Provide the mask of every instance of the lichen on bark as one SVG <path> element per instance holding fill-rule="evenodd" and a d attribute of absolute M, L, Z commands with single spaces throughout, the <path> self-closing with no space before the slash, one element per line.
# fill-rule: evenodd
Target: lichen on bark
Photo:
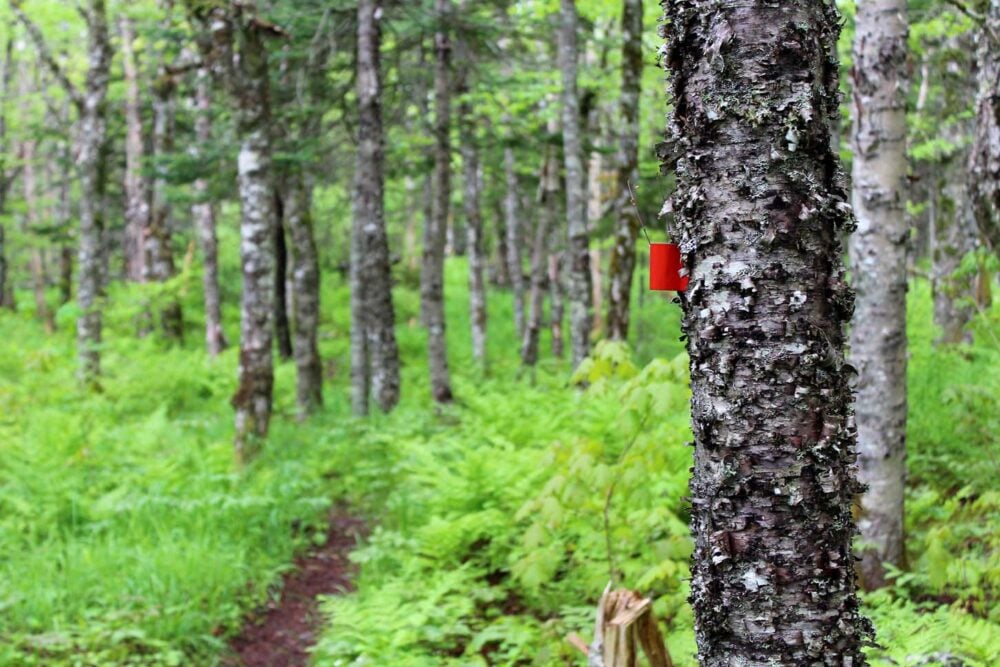
<path fill-rule="evenodd" d="M 691 374 L 694 465 L 691 486 L 691 523 L 696 542 L 691 585 L 699 663 L 706 666 L 763 665 L 864 665 L 862 646 L 872 629 L 859 610 L 851 548 L 854 529 L 850 501 L 859 488 L 855 478 L 855 434 L 848 381 L 851 369 L 844 360 L 844 327 L 852 313 L 853 297 L 844 277 L 839 234 L 853 226 L 839 164 L 830 147 L 830 128 L 838 113 L 838 64 L 832 55 L 840 24 L 833 3 L 799 0 L 720 3 L 709 0 L 664 0 L 665 64 L 670 73 L 672 105 L 667 140 L 659 149 L 664 168 L 675 172 L 678 186 L 669 203 L 671 236 L 679 243 L 692 281 L 682 300 Z"/>

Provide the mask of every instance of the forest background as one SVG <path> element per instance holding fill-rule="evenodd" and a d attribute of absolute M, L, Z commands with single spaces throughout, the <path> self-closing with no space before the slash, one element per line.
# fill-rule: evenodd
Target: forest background
<path fill-rule="evenodd" d="M 610 576 L 651 596 L 676 663 L 696 664 L 687 576 L 692 548 L 685 500 L 691 463 L 688 372 L 677 303 L 645 288 L 646 239 L 640 235 L 626 337 L 613 341 L 607 313 L 619 214 L 637 211 L 655 242 L 665 240 L 660 210 L 674 182 L 656 155 L 667 113 L 664 73 L 657 65 L 659 6 L 643 3 L 637 170 L 625 197 L 619 167 L 623 27 L 620 1 L 578 0 L 578 81 L 594 308 L 592 355 L 575 365 L 572 321 L 563 333 L 562 303 L 572 299 L 561 179 L 563 74 L 555 47 L 559 2 L 463 2 L 450 7 L 452 148 L 442 306 L 452 402 L 444 402 L 428 368 L 428 329 L 421 307 L 424 224 L 436 216 L 434 150 L 440 147 L 435 74 L 435 32 L 440 28 L 433 3 L 387 3 L 382 9 L 380 105 L 385 129 L 385 220 L 402 391 L 372 397 L 395 410 L 360 417 L 351 341 L 352 210 L 357 210 L 356 156 L 365 121 L 358 113 L 357 3 L 298 0 L 260 2 L 273 110 L 256 120 L 231 102 L 253 86 L 228 92 L 199 61 L 205 29 L 183 2 L 108 0 L 106 136 L 93 163 L 100 190 L 80 174 L 81 129 L 94 79 L 93 27 L 71 2 L 35 0 L 0 5 L 0 48 L 4 48 L 0 177 L 3 275 L 0 352 L 0 665 L 222 665 L 248 614 L 276 596 L 296 554 L 325 541 L 331 508 L 348 507 L 370 526 L 354 553 L 357 592 L 327 598 L 313 657 L 316 665 L 579 664 L 566 634 L 589 636 L 595 603 Z M 907 154 L 909 397 L 905 559 L 881 589 L 863 595 L 880 644 L 868 650 L 874 664 L 987 666 L 1000 663 L 1000 494 L 997 489 L 1000 400 L 1000 309 L 991 298 L 998 258 L 965 224 L 967 156 L 974 137 L 977 49 L 989 3 L 910 1 Z M 273 159 L 283 179 L 288 264 L 301 260 L 294 209 L 310 211 L 319 281 L 317 356 L 300 355 L 301 285 L 291 277 L 273 290 L 291 324 L 277 317 L 273 417 L 267 441 L 244 437 L 236 462 L 231 398 L 236 391 L 241 319 L 240 195 L 236 187 L 241 138 L 262 121 L 280 138 Z M 99 372 L 79 382 L 80 225 L 89 217 L 101 223 L 108 275 L 94 277 L 103 324 Z M 532 278 L 547 301 L 538 314 L 537 362 L 526 365 L 522 345 Z M 844 1 L 840 53 L 844 91 L 848 93 L 855 6 Z M 520 298 L 510 270 L 510 238 L 520 238 L 525 275 Z M 850 94 L 844 98 L 839 154 L 850 172 Z M 213 225 L 218 260 L 205 266 L 207 216 Z M 479 262 L 485 284 L 470 289 L 470 265 Z M 535 267 L 536 236 L 551 243 Z M 467 244 L 469 225 L 481 230 L 480 246 Z M 509 235 L 512 210 L 522 235 Z"/>

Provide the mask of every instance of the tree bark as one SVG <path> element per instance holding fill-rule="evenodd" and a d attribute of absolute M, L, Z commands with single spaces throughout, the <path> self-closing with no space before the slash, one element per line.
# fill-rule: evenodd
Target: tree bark
<path fill-rule="evenodd" d="M 144 171 L 145 147 L 137 57 L 133 45 L 135 38 L 134 20 L 129 16 L 123 14 L 118 22 L 122 41 L 122 62 L 125 85 L 125 155 L 126 161 L 124 179 L 125 209 L 124 253 L 126 276 L 130 281 L 141 282 L 144 274 L 144 231 L 149 227 L 151 213 L 149 187 Z"/>
<path fill-rule="evenodd" d="M 196 203 L 191 207 L 203 260 L 203 293 L 205 317 L 205 333 L 206 349 L 209 355 L 214 358 L 229 346 L 222 327 L 221 300 L 219 281 L 218 250 L 216 210 L 207 178 L 202 176 L 195 181 L 194 188 Z M 211 96 L 209 73 L 206 68 L 198 68 L 195 96 L 196 117 L 195 124 L 196 141 L 194 150 L 198 156 L 204 156 L 205 147 L 212 141 Z"/>
<path fill-rule="evenodd" d="M 548 280 L 550 303 L 550 321 L 549 319 L 551 350 L 554 358 L 561 359 L 565 357 L 565 348 L 563 330 L 563 325 L 565 317 L 565 310 L 563 296 L 565 290 L 562 275 L 562 269 L 565 253 L 560 250 L 550 253 L 548 260 Z M 552 246 L 557 247 L 554 238 Z"/>
<path fill-rule="evenodd" d="M 523 340 L 525 333 L 525 287 L 522 251 L 524 240 L 524 228 L 518 209 L 519 188 L 518 187 L 513 147 L 507 146 L 504 150 L 505 186 L 504 199 L 504 214 L 506 223 L 508 272 L 512 289 L 515 326 L 515 330 L 519 340 Z"/>
<path fill-rule="evenodd" d="M 861 480 L 868 488 L 859 498 L 860 572 L 862 586 L 871 589 L 885 585 L 884 563 L 902 565 L 907 403 L 906 394 L 906 355 L 907 227 L 905 219 L 905 176 L 907 29 L 905 0 L 878 0 L 858 5 L 852 77 L 854 113 L 853 207 L 858 221 L 858 231 L 852 236 L 850 249 L 853 285 L 857 292 L 857 306 L 851 334 L 851 362 L 859 373 L 856 416 Z"/>
<path fill-rule="evenodd" d="M 358 150 L 354 184 L 354 221 L 351 264 L 352 270 L 352 364 L 362 364 L 363 373 L 352 367 L 354 407 L 356 413 L 367 414 L 369 389 L 381 411 L 389 411 L 398 403 L 400 396 L 400 367 L 398 347 L 395 335 L 395 317 L 391 291 L 392 285 L 391 267 L 384 214 L 384 165 L 385 141 L 382 120 L 382 97 L 380 63 L 382 8 L 378 0 L 360 0 L 358 11 L 358 35 L 357 88 L 359 105 Z"/>
<path fill-rule="evenodd" d="M 227 88 L 231 97 L 240 145 L 237 166 L 241 214 L 240 228 L 242 277 L 240 355 L 237 390 L 232 399 L 235 415 L 235 451 L 239 462 L 246 462 L 255 456 L 267 434 L 272 410 L 273 388 L 274 240 L 276 221 L 272 162 L 271 115 L 268 57 L 264 39 L 276 29 L 254 18 L 256 4 L 248 0 L 237 5 L 192 10 L 193 15 L 208 29 L 199 42 L 214 77 Z"/>
<path fill-rule="evenodd" d="M 475 133 L 476 120 L 473 115 L 471 103 L 466 97 L 469 91 L 467 74 L 463 74 L 458 89 L 459 95 L 463 96 L 459 106 L 460 153 L 463 167 L 463 202 L 466 238 L 465 249 L 468 258 L 470 321 L 473 359 L 484 367 L 486 362 L 487 320 L 487 308 L 484 276 L 485 272 L 485 255 L 480 194 L 479 159 Z M 463 41 L 460 52 L 464 55 L 467 49 Z"/>
<path fill-rule="evenodd" d="M 451 191 L 450 105 L 451 69 L 451 44 L 448 34 L 448 22 L 451 11 L 451 0 L 436 0 L 435 9 L 438 26 L 435 36 L 436 57 L 434 72 L 435 99 L 434 142 L 434 165 L 432 214 L 425 229 L 421 283 L 421 296 L 423 319 L 428 332 L 428 356 L 432 396 L 438 403 L 447 403 L 453 400 L 447 356 L 444 302 L 444 250 Z"/>
<path fill-rule="evenodd" d="M 976 127 L 969 163 L 969 189 L 971 194 L 973 214 L 982 235 L 994 253 L 1000 252 L 1000 0 L 990 0 L 986 11 L 985 24 L 979 35 L 978 58 L 978 76 L 979 88 L 976 100 Z"/>
<path fill-rule="evenodd" d="M 589 239 L 585 208 L 584 175 L 580 129 L 580 109 L 577 87 L 577 14 L 574 0 L 561 0 L 558 48 L 558 57 L 562 78 L 562 110 L 564 158 L 566 173 L 566 211 L 568 242 L 567 250 L 568 282 L 567 294 L 570 307 L 570 337 L 573 367 L 577 366 L 590 353 L 590 334 L 592 325 L 591 306 L 591 285 Z"/>
<path fill-rule="evenodd" d="M 692 280 L 682 299 L 690 367 L 695 445 L 690 520 L 695 539 L 691 586 L 699 664 L 708 667 L 783 665 L 864 665 L 863 643 L 871 628 L 860 614 L 851 552 L 854 449 L 848 367 L 843 360 L 843 328 L 851 314 L 852 295 L 845 281 L 838 234 L 852 225 L 837 158 L 830 149 L 830 127 L 838 116 L 838 64 L 830 56 L 840 22 L 832 1 L 787 0 L 781 3 L 718 3 L 713 0 L 663 1 L 668 47 L 665 54 L 673 95 L 668 140 L 660 148 L 665 168 L 677 174 L 677 190 L 665 207 L 675 212 L 669 231 L 679 243 Z"/>
<path fill-rule="evenodd" d="M 0 103 L 0 217 L 5 213 L 7 196 L 12 179 L 8 172 L 7 158 L 8 146 L 6 105 Z M 0 99 L 7 100 L 10 92 L 14 60 L 14 34 L 13 25 L 10 25 L 8 35 L 4 45 L 4 55 L 1 63 L 2 69 L 0 73 Z M 8 266 L 5 241 L 5 228 L 0 223 L 0 308 L 13 308 L 13 300 L 8 297 Z"/>
<path fill-rule="evenodd" d="M 153 180 L 151 209 L 142 232 L 142 282 L 165 283 L 175 276 L 172 239 L 171 205 L 168 198 L 167 159 L 172 155 L 175 145 L 175 106 L 176 82 L 161 59 L 153 89 L 153 149 L 156 160 Z M 180 303 L 176 298 L 169 298 L 160 311 L 160 325 L 167 339 L 178 341 L 183 340 L 183 316 Z M 169 28 L 169 18 L 166 27 Z"/>
<path fill-rule="evenodd" d="M 288 285 L 288 251 L 284 221 L 287 203 L 284 199 L 287 192 L 287 185 L 283 183 L 276 188 L 275 195 L 275 228 L 274 232 L 275 240 L 274 307 L 275 335 L 279 357 L 283 362 L 291 359 L 293 354 L 291 336 L 291 331 L 288 314 L 289 310 Z"/>
<path fill-rule="evenodd" d="M 623 36 L 620 103 L 621 130 L 619 143 L 615 235 L 609 266 L 609 278 L 607 324 L 609 339 L 624 341 L 628 339 L 630 320 L 631 292 L 636 262 L 636 244 L 640 230 L 640 222 L 632 198 L 632 192 L 638 183 L 641 78 L 642 72 L 642 49 L 643 11 L 642 0 L 623 0 L 622 26 Z"/>
<path fill-rule="evenodd" d="M 498 287 L 505 288 L 510 287 L 510 270 L 509 272 L 507 242 L 508 238 L 503 196 L 494 200 L 495 225 L 493 230 L 495 234 L 495 255 L 491 264 L 490 274 L 492 284 Z M 480 183 L 479 188 L 480 192 L 484 192 L 483 171 L 480 169 Z"/>
<path fill-rule="evenodd" d="M 523 365 L 532 366 L 537 364 L 539 353 L 539 340 L 544 314 L 544 296 L 548 280 L 547 269 L 548 248 L 555 221 L 559 183 L 559 170 L 553 149 L 548 147 L 543 161 L 539 182 L 538 211 L 538 220 L 535 231 L 530 270 L 530 289 L 528 301 L 528 316 L 525 324 L 520 353 Z"/>

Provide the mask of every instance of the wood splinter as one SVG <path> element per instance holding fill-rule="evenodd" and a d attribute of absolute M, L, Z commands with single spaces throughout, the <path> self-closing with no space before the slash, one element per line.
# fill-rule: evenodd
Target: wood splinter
<path fill-rule="evenodd" d="M 587 657 L 589 667 L 637 667 L 638 646 L 646 656 L 650 667 L 674 667 L 652 611 L 652 600 L 632 591 L 623 589 L 611 591 L 610 583 L 602 595 L 596 613 L 594 639 L 589 645 L 575 632 L 567 636 L 567 641 Z"/>

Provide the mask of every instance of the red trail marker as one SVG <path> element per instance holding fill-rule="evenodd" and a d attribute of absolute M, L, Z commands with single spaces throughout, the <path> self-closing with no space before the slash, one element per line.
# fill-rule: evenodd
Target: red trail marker
<path fill-rule="evenodd" d="M 650 252 L 649 289 L 655 291 L 685 291 L 689 282 L 689 277 L 680 273 L 683 268 L 679 246 L 671 243 L 650 243 Z"/>

